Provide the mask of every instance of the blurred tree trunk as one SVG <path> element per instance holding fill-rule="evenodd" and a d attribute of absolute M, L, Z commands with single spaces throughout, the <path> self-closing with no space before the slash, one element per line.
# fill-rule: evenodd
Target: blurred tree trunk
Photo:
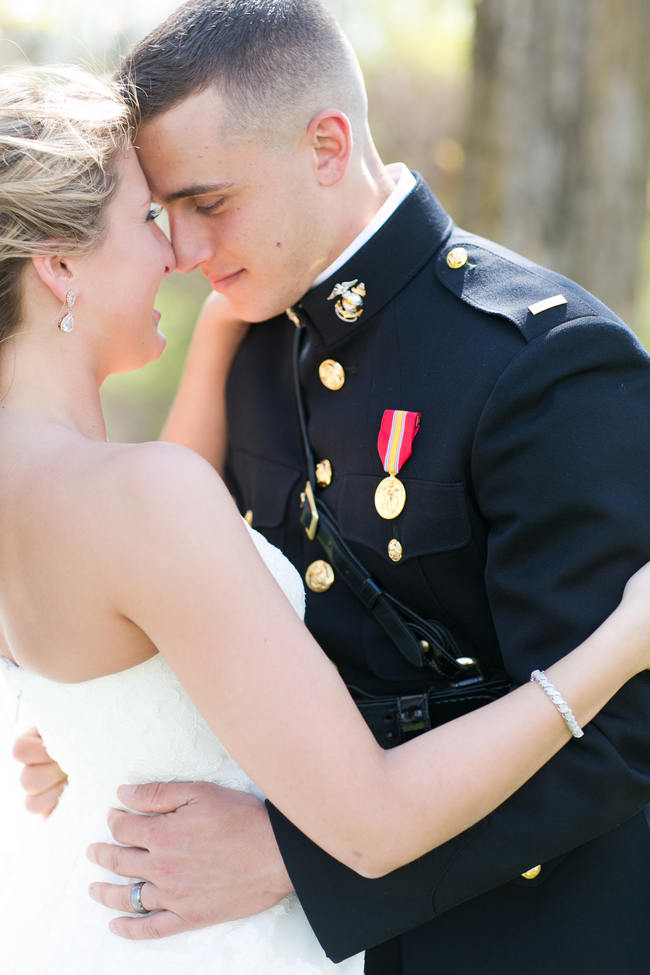
<path fill-rule="evenodd" d="M 650 76 L 648 56 L 650 45 L 650 2 L 640 0 L 478 0 L 475 38 L 473 93 L 467 137 L 468 156 L 461 217 L 463 224 L 579 281 L 631 323 L 641 261 L 640 248 L 645 217 L 650 141 Z"/>

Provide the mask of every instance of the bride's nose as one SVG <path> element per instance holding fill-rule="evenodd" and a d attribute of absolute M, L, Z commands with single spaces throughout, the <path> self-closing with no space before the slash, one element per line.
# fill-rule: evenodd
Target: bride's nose
<path fill-rule="evenodd" d="M 175 270 L 176 266 L 176 256 L 172 245 L 168 238 L 164 234 L 165 238 L 165 266 L 164 275 L 167 276 Z"/>

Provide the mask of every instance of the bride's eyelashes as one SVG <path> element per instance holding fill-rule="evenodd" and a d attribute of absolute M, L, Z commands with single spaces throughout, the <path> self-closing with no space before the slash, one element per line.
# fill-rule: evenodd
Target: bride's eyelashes
<path fill-rule="evenodd" d="M 152 204 L 148 212 L 146 219 L 147 221 L 151 221 L 156 220 L 160 216 L 163 211 L 163 207 L 157 204 Z"/>

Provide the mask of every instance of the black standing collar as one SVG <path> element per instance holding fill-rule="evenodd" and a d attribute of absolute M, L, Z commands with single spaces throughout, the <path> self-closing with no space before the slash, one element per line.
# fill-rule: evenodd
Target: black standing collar
<path fill-rule="evenodd" d="M 421 177 L 416 174 L 416 185 L 383 226 L 340 268 L 324 282 L 308 292 L 294 308 L 294 312 L 305 326 L 317 334 L 316 344 L 329 347 L 342 344 L 361 328 L 397 294 L 443 244 L 450 234 L 453 226 L 451 219 L 435 198 Z M 362 314 L 353 322 L 341 321 L 335 310 L 336 299 L 327 300 L 337 284 L 356 281 L 366 286 Z"/>

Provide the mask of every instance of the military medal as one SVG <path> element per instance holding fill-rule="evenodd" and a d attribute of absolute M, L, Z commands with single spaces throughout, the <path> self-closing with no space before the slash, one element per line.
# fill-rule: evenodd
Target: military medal
<path fill-rule="evenodd" d="M 375 493 L 375 506 L 378 513 L 383 519 L 390 520 L 396 518 L 401 512 L 404 507 L 406 499 L 406 492 L 403 483 L 394 475 L 390 475 L 383 479 L 378 486 Z"/>
<path fill-rule="evenodd" d="M 406 500 L 406 489 L 397 476 L 401 468 L 411 455 L 413 441 L 419 429 L 421 414 L 413 411 L 395 410 L 386 410 L 383 415 L 377 445 L 382 465 L 388 476 L 381 481 L 376 489 L 374 501 L 377 512 L 383 519 L 390 520 L 396 518 L 403 510 Z"/>

